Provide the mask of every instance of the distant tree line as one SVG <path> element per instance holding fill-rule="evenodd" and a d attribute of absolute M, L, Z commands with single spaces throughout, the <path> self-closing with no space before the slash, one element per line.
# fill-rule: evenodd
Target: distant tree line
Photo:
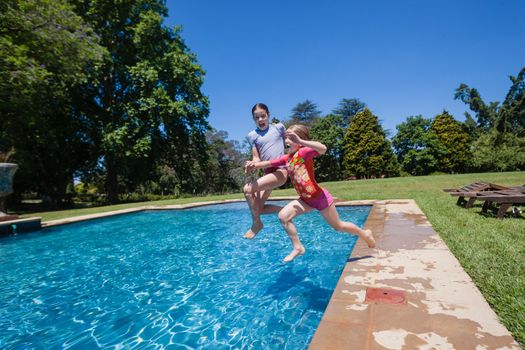
<path fill-rule="evenodd" d="M 330 114 L 321 117 L 322 113 L 314 102 L 307 100 L 296 105 L 292 110 L 292 115 L 285 121 L 285 125 L 298 123 L 310 126 L 310 137 L 327 145 L 328 149 L 326 154 L 317 158 L 314 164 L 316 171 L 316 176 L 319 181 L 333 181 L 349 179 L 357 179 L 387 177 L 399 176 L 401 170 L 391 144 L 377 117 L 367 108 L 365 103 L 356 98 L 344 98 Z"/>
<path fill-rule="evenodd" d="M 322 181 L 329 181 L 409 175 L 426 175 L 436 173 L 454 173 L 525 170 L 525 67 L 516 77 L 510 76 L 511 86 L 503 103 L 493 102 L 488 104 L 483 101 L 478 91 L 462 83 L 456 90 L 454 98 L 463 101 L 474 114 L 466 113 L 464 122 L 458 121 L 445 110 L 430 119 L 419 116 L 410 116 L 403 122 L 396 126 L 397 133 L 389 140 L 377 117 L 367 108 L 365 103 L 355 98 L 341 100 L 338 107 L 329 114 L 324 116 L 315 103 L 309 100 L 297 104 L 286 124 L 301 123 L 311 126 L 311 136 L 327 145 L 329 150 L 325 155 L 319 157 L 315 165 L 317 178 Z"/>
<path fill-rule="evenodd" d="M 69 203 L 73 196 L 84 196 L 89 200 L 113 203 L 125 200 L 140 200 L 164 196 L 180 196 L 239 191 L 244 181 L 243 162 L 250 155 L 248 143 L 229 140 L 226 132 L 214 129 L 208 122 L 209 101 L 201 92 L 205 72 L 182 39 L 180 27 L 169 28 L 163 23 L 168 11 L 164 0 L 132 0 L 124 2 L 101 0 L 4 0 L 0 4 L 0 161 L 14 161 L 20 166 L 14 181 L 17 198 L 24 194 L 32 194 L 55 206 Z M 442 173 L 525 170 L 525 85 L 523 69 L 516 77 L 511 77 L 511 87 L 503 103 L 485 103 L 476 89 L 460 84 L 454 96 L 469 106 L 473 114 L 467 114 L 465 122 L 458 122 L 446 110 L 430 119 L 413 115 L 397 126 L 397 134 L 389 139 L 377 116 L 358 98 L 343 99 L 331 113 L 324 115 L 313 101 L 307 100 L 296 105 L 284 124 L 302 123 L 310 126 L 312 137 L 326 144 L 330 150 L 316 161 L 317 177 L 322 181 Z"/>

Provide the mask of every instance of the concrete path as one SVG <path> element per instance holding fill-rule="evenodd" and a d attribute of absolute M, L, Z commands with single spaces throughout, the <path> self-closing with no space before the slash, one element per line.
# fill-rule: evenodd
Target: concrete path
<path fill-rule="evenodd" d="M 358 350 L 379 349 L 458 349 L 463 350 L 522 349 L 502 324 L 457 260 L 431 226 L 425 216 L 413 200 L 390 200 L 386 201 L 376 201 L 365 226 L 373 230 L 377 240 L 377 249 L 369 249 L 360 239 L 346 265 L 319 326 L 310 345 L 309 350 L 354 349 Z"/>

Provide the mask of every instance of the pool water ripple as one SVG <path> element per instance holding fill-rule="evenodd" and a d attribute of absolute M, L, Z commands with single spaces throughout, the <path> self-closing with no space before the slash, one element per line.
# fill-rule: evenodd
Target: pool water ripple
<path fill-rule="evenodd" d="M 186 349 L 304 349 L 311 339 L 326 307 L 336 283 L 356 240 L 355 236 L 337 233 L 324 223 L 317 212 L 297 218 L 296 224 L 307 253 L 288 265 L 281 262 L 291 249 L 290 242 L 275 215 L 263 217 L 265 228 L 252 242 L 241 237 L 250 224 L 250 216 L 244 202 L 217 206 L 209 206 L 179 211 L 143 212 L 47 229 L 37 233 L 0 238 L 0 262 L 4 269 L 0 277 L 0 348 L 100 348 L 127 349 L 131 348 Z M 368 216 L 369 207 L 338 208 L 341 218 L 362 225 Z"/>

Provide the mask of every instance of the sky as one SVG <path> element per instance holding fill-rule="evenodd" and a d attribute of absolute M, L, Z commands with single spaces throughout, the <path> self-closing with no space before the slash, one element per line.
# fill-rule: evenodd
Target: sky
<path fill-rule="evenodd" d="M 308 99 L 315 102 L 324 115 L 330 113 L 343 98 L 357 98 L 364 102 L 380 120 L 384 129 L 395 135 L 397 125 L 405 121 L 408 116 L 420 115 L 429 119 L 445 110 L 462 122 L 468 106 L 454 98 L 454 91 L 462 82 L 477 89 L 485 101 L 503 101 L 511 84 L 509 76 L 516 76 L 525 65 L 525 0 L 442 0 L 438 1 L 408 0 L 335 1 L 287 0 L 252 1 L 248 0 L 168 0 L 169 15 L 165 20 L 166 26 L 183 25 L 181 36 L 206 73 L 202 91 L 210 100 L 209 122 L 214 129 L 227 131 L 230 139 L 241 141 L 256 126 L 251 118 L 251 107 L 260 101 L 268 105 L 272 116 L 282 120 L 288 119 L 294 106 Z"/>

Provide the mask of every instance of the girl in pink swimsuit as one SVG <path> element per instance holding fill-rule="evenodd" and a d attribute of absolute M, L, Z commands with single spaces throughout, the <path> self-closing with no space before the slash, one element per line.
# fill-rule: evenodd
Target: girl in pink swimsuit
<path fill-rule="evenodd" d="M 320 187 L 314 179 L 313 158 L 326 152 L 326 146 L 319 142 L 310 140 L 307 126 L 293 125 L 287 129 L 285 141 L 291 152 L 275 160 L 256 162 L 247 162 L 246 169 L 248 173 L 260 168 L 276 167 L 286 165 L 294 187 L 300 198 L 289 203 L 279 212 L 278 216 L 292 243 L 293 249 L 291 253 L 285 257 L 283 261 L 288 262 L 305 253 L 305 249 L 300 240 L 295 226 L 291 221 L 296 217 L 310 211 L 314 208 L 318 210 L 331 227 L 338 231 L 356 234 L 365 241 L 370 248 L 375 247 L 375 240 L 371 230 L 363 230 L 353 223 L 341 221 L 334 204 L 333 198 L 327 190 Z M 245 187 L 245 191 L 253 192 L 265 189 L 266 184 L 253 181 Z"/>

